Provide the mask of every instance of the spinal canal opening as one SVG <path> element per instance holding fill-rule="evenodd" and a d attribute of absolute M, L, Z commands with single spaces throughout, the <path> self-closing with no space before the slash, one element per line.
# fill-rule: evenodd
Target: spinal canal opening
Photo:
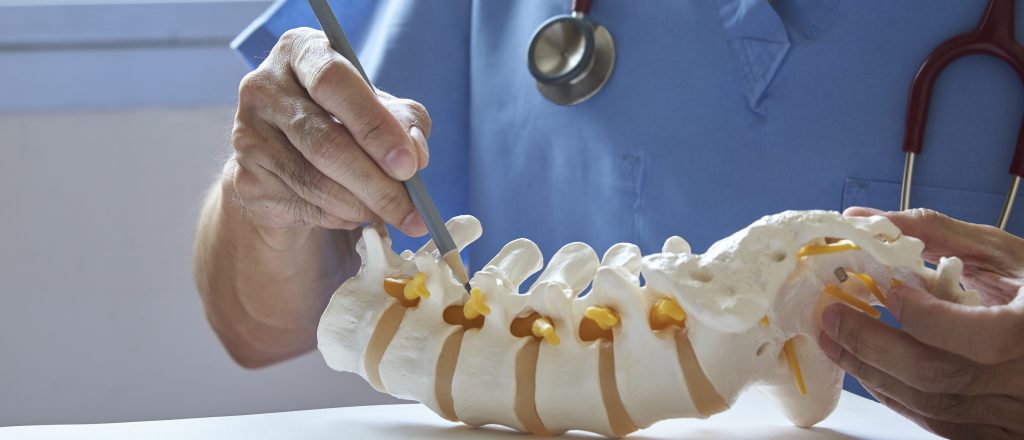
<path fill-rule="evenodd" d="M 616 311 L 607 307 L 588 307 L 584 313 L 584 318 L 580 321 L 579 334 L 581 340 L 587 342 L 599 339 L 610 340 L 613 338 L 613 328 L 618 325 L 621 319 Z"/>
<path fill-rule="evenodd" d="M 533 322 L 542 317 L 538 312 L 532 312 L 526 316 L 516 318 L 512 320 L 510 327 L 510 331 L 514 337 L 533 337 L 532 328 Z"/>
<path fill-rule="evenodd" d="M 418 304 L 420 299 L 418 296 L 414 298 L 410 299 L 406 297 L 405 292 L 413 278 L 399 276 L 387 277 L 383 279 L 383 287 L 385 292 L 390 296 L 394 298 L 403 306 L 407 308 L 416 307 Z"/>
<path fill-rule="evenodd" d="M 457 325 L 462 326 L 464 330 L 482 328 L 485 318 L 482 314 L 470 319 L 465 318 L 464 307 L 460 305 L 454 305 L 446 308 L 442 314 L 443 320 L 450 325 Z"/>
<path fill-rule="evenodd" d="M 527 315 L 513 319 L 510 325 L 510 331 L 513 336 L 518 337 L 531 337 L 544 340 L 552 345 L 556 346 L 560 344 L 560 340 L 556 333 L 554 325 L 551 320 L 534 311 Z"/>

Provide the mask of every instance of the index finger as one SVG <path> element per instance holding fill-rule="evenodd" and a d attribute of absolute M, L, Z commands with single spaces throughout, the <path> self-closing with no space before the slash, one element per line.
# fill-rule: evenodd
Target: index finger
<path fill-rule="evenodd" d="M 948 393 L 974 395 L 1005 392 L 1007 385 L 995 367 L 980 366 L 962 356 L 950 353 L 924 343 L 906 332 L 897 329 L 840 303 L 827 307 L 822 316 L 822 328 L 824 335 L 819 338 L 819 344 L 828 357 L 862 381 L 866 381 L 886 391 L 903 384 L 931 393 Z"/>
<path fill-rule="evenodd" d="M 984 364 L 997 364 L 1012 359 L 1024 358 L 1024 344 L 1019 343 L 1024 337 L 1024 302 L 1016 301 L 1004 306 L 968 306 L 941 300 L 926 292 L 907 285 L 903 285 L 891 290 L 887 298 L 887 306 L 894 316 L 901 322 L 903 330 L 921 342 Z"/>
<path fill-rule="evenodd" d="M 941 256 L 957 256 L 969 265 L 976 265 L 987 261 L 1018 260 L 1024 259 L 1024 240 L 991 226 L 970 223 L 954 219 L 935 211 L 921 208 L 895 212 L 886 212 L 870 208 L 850 207 L 843 214 L 849 216 L 862 216 L 879 215 L 887 218 L 906 235 L 920 239 L 926 245 L 925 257 L 929 262 L 936 263 Z"/>
<path fill-rule="evenodd" d="M 397 180 L 408 180 L 417 170 L 417 147 L 401 124 L 381 102 L 353 65 L 332 49 L 323 33 L 309 29 L 296 31 L 287 37 L 295 40 L 289 61 L 299 83 L 304 87 L 315 102 L 344 124 L 360 147 L 371 157 L 381 169 Z"/>

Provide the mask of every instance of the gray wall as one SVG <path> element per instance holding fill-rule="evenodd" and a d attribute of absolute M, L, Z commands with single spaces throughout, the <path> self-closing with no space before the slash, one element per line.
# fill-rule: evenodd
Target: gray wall
<path fill-rule="evenodd" d="M 330 371 L 316 352 L 264 370 L 248 371 L 233 364 L 206 323 L 191 275 L 191 243 L 201 198 L 226 155 L 237 83 L 245 69 L 226 47 L 228 38 L 265 6 L 265 2 L 237 2 L 241 13 L 219 39 L 208 39 L 192 44 L 165 44 L 157 40 L 129 47 L 51 43 L 28 47 L 9 44 L 15 36 L 0 29 L 0 425 L 126 421 L 224 415 L 394 401 L 375 392 L 357 376 Z"/>

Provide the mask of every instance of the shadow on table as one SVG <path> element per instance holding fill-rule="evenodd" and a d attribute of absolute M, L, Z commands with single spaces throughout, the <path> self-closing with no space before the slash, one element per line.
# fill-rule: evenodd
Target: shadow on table
<path fill-rule="evenodd" d="M 745 438 L 769 440 L 789 440 L 854 439 L 858 438 L 831 429 L 819 427 L 806 428 L 771 426 L 760 426 L 756 427 L 746 427 L 743 432 L 726 432 L 720 429 L 689 429 L 684 432 L 672 433 L 670 437 L 675 440 L 720 438 Z M 387 431 L 399 437 L 423 439 L 500 439 L 523 438 L 524 434 L 506 427 L 489 425 L 481 427 L 474 427 L 466 425 L 456 425 L 445 427 L 433 425 L 394 421 L 389 424 Z M 571 431 L 557 437 L 561 439 L 605 439 L 606 437 L 596 434 L 578 431 Z M 626 440 L 653 440 L 670 438 L 662 434 L 656 437 L 646 436 L 642 431 L 627 436 Z"/>

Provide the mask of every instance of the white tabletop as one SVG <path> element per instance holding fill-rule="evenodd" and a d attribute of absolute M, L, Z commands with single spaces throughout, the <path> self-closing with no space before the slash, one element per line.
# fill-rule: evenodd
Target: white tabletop
<path fill-rule="evenodd" d="M 330 439 L 510 439 L 523 438 L 522 434 L 500 427 L 474 428 L 444 420 L 420 404 L 405 404 L 338 408 L 239 416 L 92 425 L 55 425 L 0 428 L 0 439 L 160 439 Z M 626 439 L 697 439 L 720 438 L 743 439 L 932 439 L 936 437 L 877 403 L 846 392 L 842 394 L 838 408 L 829 418 L 809 430 L 793 427 L 768 400 L 756 392 L 748 392 L 729 410 L 705 420 L 679 419 L 664 421 L 630 435 Z M 594 438 L 590 434 L 571 432 L 566 438 Z"/>

